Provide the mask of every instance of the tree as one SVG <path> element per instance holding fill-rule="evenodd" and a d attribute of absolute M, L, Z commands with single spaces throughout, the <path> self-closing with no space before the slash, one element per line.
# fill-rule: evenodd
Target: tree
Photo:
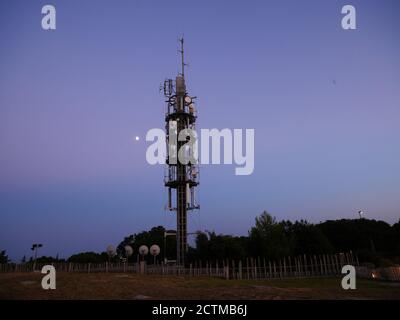
<path fill-rule="evenodd" d="M 81 253 L 75 254 L 68 258 L 67 262 L 80 263 L 102 263 L 108 261 L 108 255 L 104 252 L 100 253 L 90 252 L 83 252 Z"/>
<path fill-rule="evenodd" d="M 130 235 L 124 238 L 117 247 L 117 254 L 121 257 L 125 257 L 125 246 L 129 244 L 132 248 L 135 256 L 139 253 L 139 247 L 142 245 L 146 245 L 149 249 L 152 245 L 156 244 L 160 247 L 161 251 L 160 255 L 163 257 L 165 252 L 168 259 L 174 259 L 176 256 L 176 238 L 172 236 L 167 236 L 164 243 L 164 234 L 166 230 L 163 226 L 158 226 L 153 228 L 149 231 L 143 231 L 139 233 Z M 153 261 L 153 259 L 149 259 L 149 263 Z"/>
<path fill-rule="evenodd" d="M 9 262 L 8 256 L 6 255 L 6 251 L 4 250 L 2 251 L 0 251 L 0 263 L 4 264 Z"/>
<path fill-rule="evenodd" d="M 393 227 L 383 221 L 378 221 L 370 219 L 340 219 L 342 220 L 327 221 L 318 225 L 321 230 L 337 251 L 343 252 L 351 250 L 373 252 L 382 252 L 393 251 L 396 245 L 394 240 L 393 231 Z"/>
<path fill-rule="evenodd" d="M 281 224 L 283 225 L 287 238 L 289 239 L 291 255 L 314 254 L 332 253 L 334 250 L 328 239 L 316 225 L 311 224 L 304 220 L 300 220 L 293 223 L 289 221 L 282 221 Z"/>
<path fill-rule="evenodd" d="M 229 235 L 224 235 L 220 234 L 218 235 L 213 231 L 207 231 L 206 233 L 202 232 L 198 232 L 196 239 L 196 249 L 192 251 L 189 257 L 189 261 L 198 260 L 207 261 L 211 261 L 227 259 L 242 259 L 246 256 L 244 244 L 242 237 L 237 237 Z"/>
<path fill-rule="evenodd" d="M 62 259 L 58 259 L 58 257 L 44 256 L 40 256 L 42 257 L 38 257 L 36 260 L 37 263 L 44 263 L 42 264 L 50 263 L 63 262 L 66 260 Z"/>
<path fill-rule="evenodd" d="M 393 236 L 394 241 L 395 245 L 395 249 L 398 255 L 400 255 L 400 218 L 399 221 L 392 226 Z"/>
<path fill-rule="evenodd" d="M 276 222 L 276 218 L 272 216 L 265 210 L 260 216 L 255 218 L 255 227 L 251 228 L 249 234 L 250 254 L 255 257 L 260 256 L 272 259 L 277 259 L 290 254 L 290 249 L 289 240 L 285 234 L 285 228 L 284 224 Z"/>

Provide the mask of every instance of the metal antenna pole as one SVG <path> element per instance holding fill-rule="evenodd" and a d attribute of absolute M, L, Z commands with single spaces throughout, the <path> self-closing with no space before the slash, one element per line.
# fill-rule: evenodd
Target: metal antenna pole
<path fill-rule="evenodd" d="M 179 39 L 181 46 L 181 50 L 178 51 L 181 53 L 181 72 L 183 78 L 184 76 L 184 68 L 186 64 L 185 65 L 184 58 L 184 39 L 183 37 Z"/>

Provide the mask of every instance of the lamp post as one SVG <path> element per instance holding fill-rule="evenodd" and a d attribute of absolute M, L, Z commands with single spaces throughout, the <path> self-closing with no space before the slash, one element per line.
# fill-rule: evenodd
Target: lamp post
<path fill-rule="evenodd" d="M 33 244 L 31 248 L 32 251 L 34 251 L 34 258 L 33 271 L 35 271 L 36 267 L 37 252 L 39 248 L 43 247 L 43 245 L 41 244 Z"/>

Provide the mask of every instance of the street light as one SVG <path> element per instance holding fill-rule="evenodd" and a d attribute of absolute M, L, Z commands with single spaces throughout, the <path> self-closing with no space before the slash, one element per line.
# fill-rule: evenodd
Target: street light
<path fill-rule="evenodd" d="M 35 271 L 36 266 L 37 252 L 39 248 L 43 247 L 43 245 L 41 244 L 33 244 L 31 248 L 32 251 L 34 251 L 34 258 L 33 271 Z"/>

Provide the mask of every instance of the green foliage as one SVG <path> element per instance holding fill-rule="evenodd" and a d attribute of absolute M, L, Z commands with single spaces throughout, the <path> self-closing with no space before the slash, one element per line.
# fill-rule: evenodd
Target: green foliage
<path fill-rule="evenodd" d="M 84 252 L 76 254 L 75 254 L 68 258 L 67 262 L 80 263 L 100 263 L 108 261 L 108 256 L 105 252 L 98 254 L 100 253 L 90 252 Z"/>
<path fill-rule="evenodd" d="M 50 263 L 65 262 L 65 260 L 63 259 L 58 259 L 57 257 L 45 256 L 40 256 L 42 257 L 38 257 L 36 260 L 37 263 Z"/>
<path fill-rule="evenodd" d="M 400 221 L 391 226 L 385 222 L 365 219 L 327 221 L 319 224 L 312 224 L 302 220 L 293 222 L 289 221 L 278 221 L 266 211 L 256 218 L 254 227 L 250 229 L 248 236 L 236 236 L 217 234 L 213 231 L 199 232 L 195 240 L 195 248 L 188 247 L 188 261 L 200 260 L 205 261 L 211 261 L 228 259 L 243 260 L 247 257 L 264 257 L 270 260 L 275 260 L 287 256 L 293 256 L 305 254 L 320 254 L 352 251 L 358 254 L 360 262 L 370 262 L 377 266 L 384 266 L 400 264 Z M 165 227 L 157 226 L 148 231 L 144 231 L 125 237 L 117 247 L 117 256 L 110 260 L 115 262 L 126 255 L 124 245 L 130 245 L 133 249 L 133 255 L 130 259 L 131 262 L 136 261 L 140 245 L 150 246 L 156 244 L 160 246 L 161 253 L 157 260 L 162 260 L 166 254 L 167 259 L 172 260 L 176 258 L 176 236 L 169 236 L 164 240 Z M 98 263 L 108 261 L 109 257 L 106 253 L 84 252 L 72 255 L 67 261 L 79 263 Z M 39 257 L 36 262 L 44 263 L 61 261 L 57 258 L 49 257 Z M 8 261 L 5 251 L 0 251 L 0 262 Z M 147 261 L 152 264 L 153 258 L 148 256 Z"/>
<path fill-rule="evenodd" d="M 386 252 L 395 250 L 396 244 L 395 240 L 396 236 L 394 231 L 389 224 L 385 222 L 367 219 L 355 219 L 351 220 L 347 219 L 340 219 L 342 220 L 329 221 L 319 224 L 319 227 L 328 238 L 336 250 L 344 252 L 345 251 L 354 250 L 376 252 Z"/>
<path fill-rule="evenodd" d="M 236 237 L 228 235 L 218 235 L 214 232 L 208 232 L 207 233 L 199 232 L 196 238 L 196 249 L 192 251 L 190 255 L 188 256 L 189 260 L 210 260 L 233 259 L 241 259 L 246 256 L 245 247 L 243 237 Z"/>
<path fill-rule="evenodd" d="M 136 261 L 135 255 L 137 257 L 140 245 L 145 245 L 149 248 L 155 244 L 159 246 L 161 250 L 161 253 L 158 259 L 162 259 L 164 256 L 165 246 L 166 248 L 166 257 L 171 260 L 176 258 L 176 240 L 175 236 L 167 236 L 164 243 L 164 232 L 167 230 L 161 226 L 153 227 L 153 228 L 149 231 L 145 231 L 125 237 L 123 241 L 118 245 L 117 250 L 117 255 L 121 257 L 126 257 L 125 248 L 123 248 L 127 245 L 131 246 L 133 250 L 133 260 Z M 154 259 L 148 259 L 150 263 Z"/>
<path fill-rule="evenodd" d="M 251 256 L 255 257 L 259 256 L 274 259 L 281 257 L 290 255 L 290 239 L 286 236 L 285 225 L 276 221 L 275 217 L 272 217 L 268 212 L 264 211 L 260 216 L 255 219 L 255 227 L 251 228 L 249 233 L 250 243 L 249 252 Z"/>
<path fill-rule="evenodd" d="M 4 250 L 2 251 L 0 251 L 0 263 L 5 264 L 3 263 L 8 263 L 9 261 L 7 254 L 6 256 L 6 251 Z"/>
<path fill-rule="evenodd" d="M 265 257 L 272 260 L 281 258 L 285 256 L 293 256 L 305 254 L 321 254 L 352 251 L 359 254 L 360 261 L 369 261 L 379 266 L 392 265 L 399 261 L 400 249 L 400 221 L 392 226 L 382 221 L 362 219 L 328 221 L 315 225 L 303 220 L 293 222 L 289 221 L 278 221 L 265 210 L 260 216 L 255 219 L 255 226 L 250 229 L 248 237 L 237 237 L 222 235 L 217 235 L 213 232 L 199 233 L 196 239 L 196 249 L 190 250 L 190 258 L 202 260 L 223 259 L 242 259 L 246 257 Z"/>

